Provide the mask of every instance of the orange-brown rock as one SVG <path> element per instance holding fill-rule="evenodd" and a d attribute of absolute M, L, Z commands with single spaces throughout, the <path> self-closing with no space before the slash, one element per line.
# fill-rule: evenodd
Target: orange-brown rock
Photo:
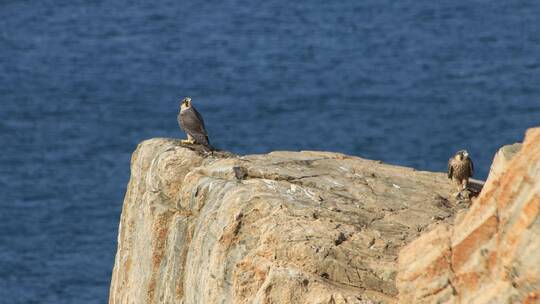
<path fill-rule="evenodd" d="M 132 172 L 123 207 L 119 230 L 118 247 L 110 290 L 109 303 L 181 303 L 185 304 L 204 303 L 394 303 L 397 293 L 395 282 L 398 250 L 434 224 L 451 221 L 458 208 L 452 198 L 454 187 L 443 173 L 423 172 L 336 153 L 318 152 L 275 152 L 264 155 L 235 156 L 222 153 L 204 155 L 169 139 L 152 139 L 140 144 L 132 158 Z M 433 287 L 442 288 L 446 282 L 434 282 Z"/>
<path fill-rule="evenodd" d="M 540 128 L 528 130 L 523 146 L 519 150 L 517 146 L 501 149 L 494 162 L 494 166 L 481 194 L 474 202 L 469 211 L 454 224 L 443 224 L 412 242 L 401 250 L 399 257 L 399 272 L 397 278 L 399 303 L 540 303 Z"/>
<path fill-rule="evenodd" d="M 489 175 L 489 179 L 498 179 L 503 172 L 504 172 L 514 156 L 520 151 L 522 147 L 522 143 L 515 143 L 515 144 L 503 146 L 496 154 L 491 165 Z"/>

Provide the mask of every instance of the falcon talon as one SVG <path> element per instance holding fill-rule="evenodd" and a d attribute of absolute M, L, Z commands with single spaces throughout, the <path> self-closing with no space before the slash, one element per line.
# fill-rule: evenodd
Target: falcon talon
<path fill-rule="evenodd" d="M 466 200 L 470 200 L 471 198 L 471 191 L 467 190 L 469 189 L 464 189 L 461 193 L 461 195 L 462 199 Z"/>

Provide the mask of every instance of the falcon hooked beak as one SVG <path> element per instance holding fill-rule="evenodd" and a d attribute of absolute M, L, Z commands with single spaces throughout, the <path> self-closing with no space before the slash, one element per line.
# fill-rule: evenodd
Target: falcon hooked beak
<path fill-rule="evenodd" d="M 189 97 L 185 97 L 181 102 L 181 109 L 185 109 L 191 107 L 191 98 Z"/>
<path fill-rule="evenodd" d="M 468 158 L 469 155 L 467 151 L 466 150 L 462 150 L 457 153 L 458 157 L 459 160 L 463 160 Z"/>

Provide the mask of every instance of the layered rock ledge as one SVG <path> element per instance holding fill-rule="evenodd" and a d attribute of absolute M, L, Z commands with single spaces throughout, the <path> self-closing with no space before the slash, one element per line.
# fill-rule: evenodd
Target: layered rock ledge
<path fill-rule="evenodd" d="M 133 155 L 131 167 L 132 173 L 124 203 L 119 230 L 118 247 L 110 290 L 109 303 L 481 303 L 540 303 L 540 132 L 539 128 L 528 130 L 525 143 L 504 147 L 497 153 L 484 189 L 468 210 L 469 204 L 455 201 L 452 195 L 455 189 L 442 173 L 419 172 L 412 169 L 335 153 L 319 152 L 275 152 L 265 155 L 238 156 L 220 152 L 208 155 L 170 139 L 154 139 L 142 142 Z"/>
<path fill-rule="evenodd" d="M 456 190 L 443 173 L 423 172 L 336 153 L 316 152 L 275 152 L 264 155 L 237 156 L 224 153 L 205 155 L 170 139 L 151 139 L 140 144 L 132 157 L 131 176 L 124 202 L 119 230 L 118 246 L 108 303 L 395 303 L 398 297 L 396 283 L 398 254 L 400 249 L 424 232 L 454 221 L 456 214 L 463 213 L 465 208 L 451 197 Z M 525 227 L 531 223 L 523 218 L 513 224 Z M 455 269 L 465 269 L 469 264 L 456 261 Z M 418 258 L 431 252 L 419 250 Z M 512 234 L 514 242 L 521 236 Z M 501 186 L 512 187 L 501 180 Z M 493 220 L 491 228 L 501 221 Z M 533 187 L 523 182 L 521 187 Z M 488 191 L 494 192 L 494 185 Z"/>
<path fill-rule="evenodd" d="M 523 146 L 519 144 L 502 148 L 496 155 L 489 177 L 480 195 L 465 215 L 456 218 L 455 222 L 443 223 L 405 247 L 399 255 L 399 273 L 397 279 L 400 303 L 540 303 L 540 128 L 528 130 Z"/>

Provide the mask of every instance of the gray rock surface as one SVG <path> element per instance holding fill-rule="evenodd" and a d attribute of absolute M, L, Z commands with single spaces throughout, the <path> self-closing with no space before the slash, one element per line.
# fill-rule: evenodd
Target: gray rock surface
<path fill-rule="evenodd" d="M 154 139 L 142 142 L 132 156 L 131 177 L 126 194 L 119 228 L 118 247 L 111 284 L 109 303 L 390 303 L 396 302 L 397 292 L 395 281 L 397 257 L 400 248 L 438 223 L 451 221 L 459 209 L 451 194 L 454 189 L 444 173 L 423 172 L 336 153 L 320 152 L 274 152 L 264 155 L 237 156 L 221 152 L 208 155 L 181 145 L 179 141 L 168 139 Z"/>

